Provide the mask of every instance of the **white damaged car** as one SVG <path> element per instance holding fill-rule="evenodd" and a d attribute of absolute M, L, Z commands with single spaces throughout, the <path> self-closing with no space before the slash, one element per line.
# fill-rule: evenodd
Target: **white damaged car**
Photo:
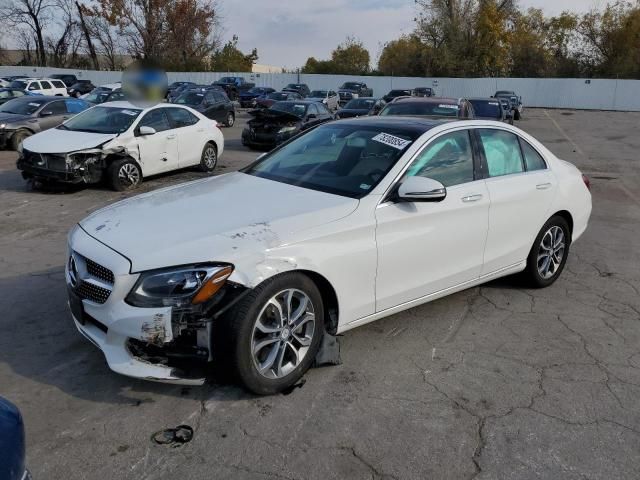
<path fill-rule="evenodd" d="M 22 143 L 17 164 L 25 179 L 91 184 L 106 180 L 114 190 L 121 191 L 136 188 L 145 177 L 192 166 L 199 166 L 202 171 L 209 172 L 213 171 L 224 148 L 224 137 L 215 122 L 190 108 L 163 103 L 145 107 L 122 101 L 99 105 L 82 112 L 53 129 L 31 136 Z"/>
<path fill-rule="evenodd" d="M 111 370 L 134 377 L 178 383 L 203 383 L 203 367 L 218 360 L 230 366 L 244 386 L 256 393 L 274 393 L 294 384 L 311 365 L 326 334 L 334 335 L 431 300 L 510 274 L 523 272 L 534 287 L 550 286 L 561 274 L 571 246 L 585 231 L 592 210 L 588 181 L 575 166 L 559 159 L 528 134 L 507 124 L 480 120 L 452 122 L 412 118 L 372 116 L 326 123 L 271 151 L 244 170 L 148 193 L 111 205 L 82 220 L 69 234 L 66 274 L 70 306 L 77 329 L 103 352 Z"/>

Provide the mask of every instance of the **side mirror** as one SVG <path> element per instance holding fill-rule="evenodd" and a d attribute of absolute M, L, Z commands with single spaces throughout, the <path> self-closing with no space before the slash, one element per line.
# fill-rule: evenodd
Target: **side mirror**
<path fill-rule="evenodd" d="M 398 196 L 401 201 L 412 202 L 438 202 L 446 198 L 446 188 L 439 182 L 430 178 L 418 176 L 412 176 L 403 181 L 398 190 Z"/>
<path fill-rule="evenodd" d="M 139 134 L 143 136 L 150 135 L 157 133 L 155 129 L 151 127 L 147 126 L 142 126 L 140 127 L 139 128 Z"/>
<path fill-rule="evenodd" d="M 44 117 L 53 115 L 53 112 L 51 111 L 43 111 L 40 113 L 40 117 Z"/>

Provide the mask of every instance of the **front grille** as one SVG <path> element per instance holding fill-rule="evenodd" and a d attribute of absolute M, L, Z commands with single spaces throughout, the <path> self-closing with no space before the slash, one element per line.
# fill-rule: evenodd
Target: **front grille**
<path fill-rule="evenodd" d="M 69 259 L 67 267 L 68 273 L 68 282 L 75 293 L 80 297 L 85 300 L 100 304 L 104 304 L 110 296 L 115 279 L 112 271 L 96 262 L 77 253 L 73 252 Z"/>
<path fill-rule="evenodd" d="M 24 149 L 23 152 L 23 157 L 25 162 L 35 167 L 56 171 L 65 172 L 67 169 L 66 159 L 64 155 L 49 154 L 45 154 L 34 152 Z"/>
<path fill-rule="evenodd" d="M 75 291 L 81 298 L 100 304 L 105 303 L 109 296 L 112 291 L 98 286 L 92 283 L 82 280 L 76 288 Z"/>
<path fill-rule="evenodd" d="M 104 281 L 109 284 L 113 285 L 114 281 L 114 275 L 112 271 L 93 261 L 87 258 L 84 258 L 88 274 L 92 276 Z"/>

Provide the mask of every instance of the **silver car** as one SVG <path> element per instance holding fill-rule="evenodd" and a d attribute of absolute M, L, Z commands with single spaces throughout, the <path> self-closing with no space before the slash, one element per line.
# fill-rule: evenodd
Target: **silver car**
<path fill-rule="evenodd" d="M 327 90 L 312 90 L 306 100 L 321 102 L 331 111 L 336 111 L 338 107 L 339 99 L 338 95 L 335 91 Z"/>

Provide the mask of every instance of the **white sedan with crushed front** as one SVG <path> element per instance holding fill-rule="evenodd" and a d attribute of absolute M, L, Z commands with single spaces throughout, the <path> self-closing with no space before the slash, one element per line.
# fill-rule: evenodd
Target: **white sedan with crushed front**
<path fill-rule="evenodd" d="M 144 178 L 170 171 L 195 166 L 206 172 L 213 172 L 224 149 L 224 137 L 215 122 L 190 108 L 171 104 L 138 105 L 123 101 L 102 104 L 84 111 L 55 128 L 37 134 L 25 139 L 20 148 L 17 165 L 25 179 L 90 184 L 105 181 L 115 190 L 120 191 L 136 188 Z"/>
<path fill-rule="evenodd" d="M 548 287 L 560 276 L 572 245 L 585 231 L 592 210 L 588 181 L 575 166 L 559 159 L 526 132 L 502 123 L 483 121 L 444 122 L 402 117 L 365 117 L 323 124 L 268 153 L 247 169 L 137 196 L 104 208 L 81 221 L 69 234 L 66 276 L 73 319 L 80 332 L 102 350 L 112 370 L 129 376 L 177 383 L 203 383 L 206 364 L 219 361 L 231 368 L 241 383 L 253 392 L 265 394 L 279 391 L 295 383 L 312 364 L 325 335 L 334 335 L 403 310 L 502 276 L 523 272 L 533 287 Z"/>

